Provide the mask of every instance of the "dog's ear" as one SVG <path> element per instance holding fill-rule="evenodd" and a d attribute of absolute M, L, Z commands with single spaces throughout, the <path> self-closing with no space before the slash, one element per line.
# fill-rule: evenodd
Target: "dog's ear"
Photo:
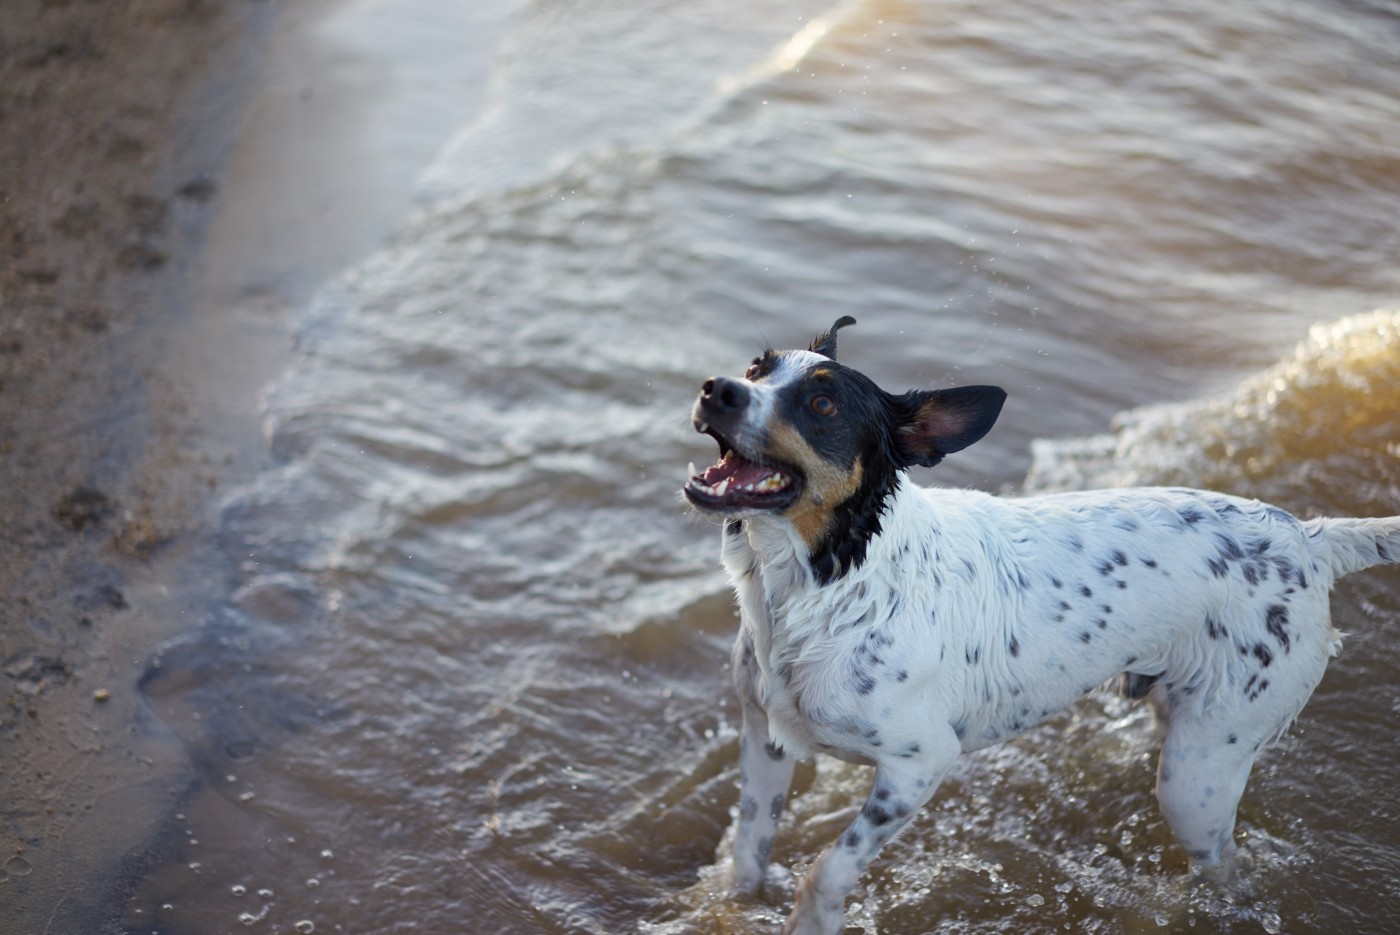
<path fill-rule="evenodd" d="M 836 333 L 840 328 L 858 323 L 853 317 L 847 315 L 836 320 L 829 330 L 818 335 L 813 341 L 809 349 L 814 352 L 835 360 L 836 356 Z"/>
<path fill-rule="evenodd" d="M 896 448 L 907 465 L 934 466 L 946 455 L 962 450 L 984 437 L 996 421 L 1006 398 L 1005 390 L 991 386 L 968 386 L 941 390 L 913 391 L 896 398 L 902 416 L 895 433 Z"/>

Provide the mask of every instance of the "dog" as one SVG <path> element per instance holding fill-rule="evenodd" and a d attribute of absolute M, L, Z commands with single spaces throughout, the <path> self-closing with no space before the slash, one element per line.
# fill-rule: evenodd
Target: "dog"
<path fill-rule="evenodd" d="M 873 786 L 860 812 L 801 880 L 786 935 L 829 935 L 842 929 L 845 898 L 880 849 L 925 806 L 958 756 L 1018 736 L 1114 678 L 1130 698 L 1153 694 L 1166 724 L 1155 793 L 1173 834 L 1197 869 L 1228 866 L 1237 808 L 1256 755 L 1294 722 L 1342 641 L 1330 620 L 1328 590 L 1339 576 L 1400 558 L 1400 518 L 1300 520 L 1276 507 L 1223 494 L 1182 488 L 1134 488 L 1010 499 L 967 490 L 922 488 L 906 475 L 910 466 L 932 466 L 983 438 L 999 416 L 1006 393 L 988 385 L 888 394 L 862 373 L 836 362 L 836 334 L 855 320 L 844 315 L 803 350 L 765 351 L 742 377 L 705 380 L 692 412 L 693 428 L 718 442 L 721 458 L 701 473 L 693 468 L 683 495 L 697 511 L 723 520 L 722 561 L 736 593 L 741 620 L 731 671 L 742 709 L 740 802 L 731 858 L 734 892 L 755 894 L 764 882 L 795 761 L 820 753 L 875 767 Z"/>

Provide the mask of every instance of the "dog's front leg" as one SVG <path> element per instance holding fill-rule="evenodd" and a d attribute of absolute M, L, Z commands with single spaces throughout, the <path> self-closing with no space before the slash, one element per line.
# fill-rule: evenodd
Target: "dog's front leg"
<path fill-rule="evenodd" d="M 742 725 L 740 755 L 741 785 L 739 815 L 734 844 L 732 889 L 737 893 L 756 894 L 765 880 L 777 824 L 784 807 L 794 768 L 794 758 L 770 740 L 767 714 L 761 703 L 761 677 L 748 633 L 741 633 L 734 650 L 733 673 L 742 708 Z"/>
<path fill-rule="evenodd" d="M 733 852 L 733 890 L 753 895 L 762 887 L 770 859 L 777 824 L 784 808 L 794 766 L 793 758 L 768 740 L 766 717 L 753 717 L 746 709 L 740 755 L 741 783 L 739 817 Z"/>
<path fill-rule="evenodd" d="M 879 760 L 872 790 L 862 809 L 835 844 L 828 848 L 813 866 L 798 891 L 796 905 L 783 929 L 784 935 L 834 935 L 842 930 L 845 898 L 881 847 L 903 828 L 928 800 L 961 751 L 951 727 L 919 743 L 919 755 Z"/>

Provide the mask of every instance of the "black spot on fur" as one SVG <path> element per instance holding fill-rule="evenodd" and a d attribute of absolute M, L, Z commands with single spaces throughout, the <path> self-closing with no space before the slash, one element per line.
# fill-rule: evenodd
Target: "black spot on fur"
<path fill-rule="evenodd" d="M 901 682 L 905 682 L 908 678 L 908 674 L 907 670 L 902 670 L 897 673 L 896 677 L 896 681 Z"/>
<path fill-rule="evenodd" d="M 1213 576 L 1217 578 L 1224 578 L 1228 573 L 1228 566 L 1225 562 L 1213 557 L 1207 557 L 1207 564 Z"/>
<path fill-rule="evenodd" d="M 1139 560 L 1146 567 L 1153 569 L 1157 568 L 1158 564 L 1155 560 L 1148 558 L 1143 558 Z"/>
<path fill-rule="evenodd" d="M 1206 629 L 1209 637 L 1217 640 L 1228 636 L 1226 629 L 1217 621 L 1212 616 L 1207 616 L 1205 620 Z"/>
<path fill-rule="evenodd" d="M 1194 527 L 1206 518 L 1205 514 L 1193 506 L 1189 506 L 1180 510 L 1178 514 L 1185 526 L 1190 527 Z"/>
<path fill-rule="evenodd" d="M 878 827 L 885 825 L 891 822 L 895 817 L 893 813 L 882 806 L 873 801 L 868 801 L 862 810 L 862 814 L 869 822 Z"/>
<path fill-rule="evenodd" d="M 1055 589 L 1059 589 L 1063 587 L 1063 582 L 1057 578 L 1053 577 L 1049 580 L 1051 580 L 1052 585 Z"/>
<path fill-rule="evenodd" d="M 1271 605 L 1266 612 L 1266 629 L 1275 638 L 1286 653 L 1290 651 L 1291 639 L 1287 629 L 1289 617 L 1287 607 L 1280 605 Z"/>
<path fill-rule="evenodd" d="M 774 796 L 770 802 L 769 817 L 776 822 L 781 816 L 784 809 L 786 798 L 785 794 L 780 793 Z"/>
<path fill-rule="evenodd" d="M 1081 595 L 1086 598 L 1091 598 L 1093 594 L 1092 590 L 1086 585 L 1081 585 L 1080 590 Z"/>
<path fill-rule="evenodd" d="M 1121 550 L 1116 550 L 1110 555 L 1113 562 L 1119 566 L 1124 567 L 1128 565 L 1128 560 L 1125 554 Z"/>
<path fill-rule="evenodd" d="M 847 849 L 852 850 L 858 850 L 863 842 L 860 836 L 855 830 L 850 830 L 846 835 L 844 839 L 844 844 Z"/>
<path fill-rule="evenodd" d="M 1087 644 L 1091 642 L 1092 638 L 1091 632 L 1086 631 L 1080 632 L 1079 638 L 1081 642 Z"/>
<path fill-rule="evenodd" d="M 1012 636 L 1009 643 L 1009 651 L 1013 657 L 1019 657 L 1020 647 L 1019 642 L 1015 636 Z"/>
<path fill-rule="evenodd" d="M 1227 739 L 1227 744 L 1234 745 L 1238 743 L 1238 737 L 1234 734 L 1230 734 Z"/>
<path fill-rule="evenodd" d="M 764 747 L 764 751 L 771 760 L 776 761 L 782 761 L 785 757 L 785 752 L 782 747 L 772 742 L 767 742 Z"/>
<path fill-rule="evenodd" d="M 1271 665 L 1273 658 L 1272 652 L 1262 643 L 1256 643 L 1253 647 L 1252 654 L 1258 659 L 1262 666 L 1266 668 Z"/>
<path fill-rule="evenodd" d="M 1220 549 L 1220 555 L 1224 558 L 1230 560 L 1238 561 L 1244 558 L 1245 554 L 1238 543 L 1234 538 L 1224 534 L 1216 533 L 1215 538 Z"/>

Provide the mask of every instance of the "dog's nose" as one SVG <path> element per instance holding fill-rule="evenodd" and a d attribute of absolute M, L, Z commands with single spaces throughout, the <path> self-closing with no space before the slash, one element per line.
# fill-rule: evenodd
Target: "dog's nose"
<path fill-rule="evenodd" d="M 749 389 L 744 383 L 730 378 L 722 377 L 712 377 L 702 385 L 701 404 L 709 411 L 716 414 L 729 413 L 744 409 L 749 403 Z"/>

